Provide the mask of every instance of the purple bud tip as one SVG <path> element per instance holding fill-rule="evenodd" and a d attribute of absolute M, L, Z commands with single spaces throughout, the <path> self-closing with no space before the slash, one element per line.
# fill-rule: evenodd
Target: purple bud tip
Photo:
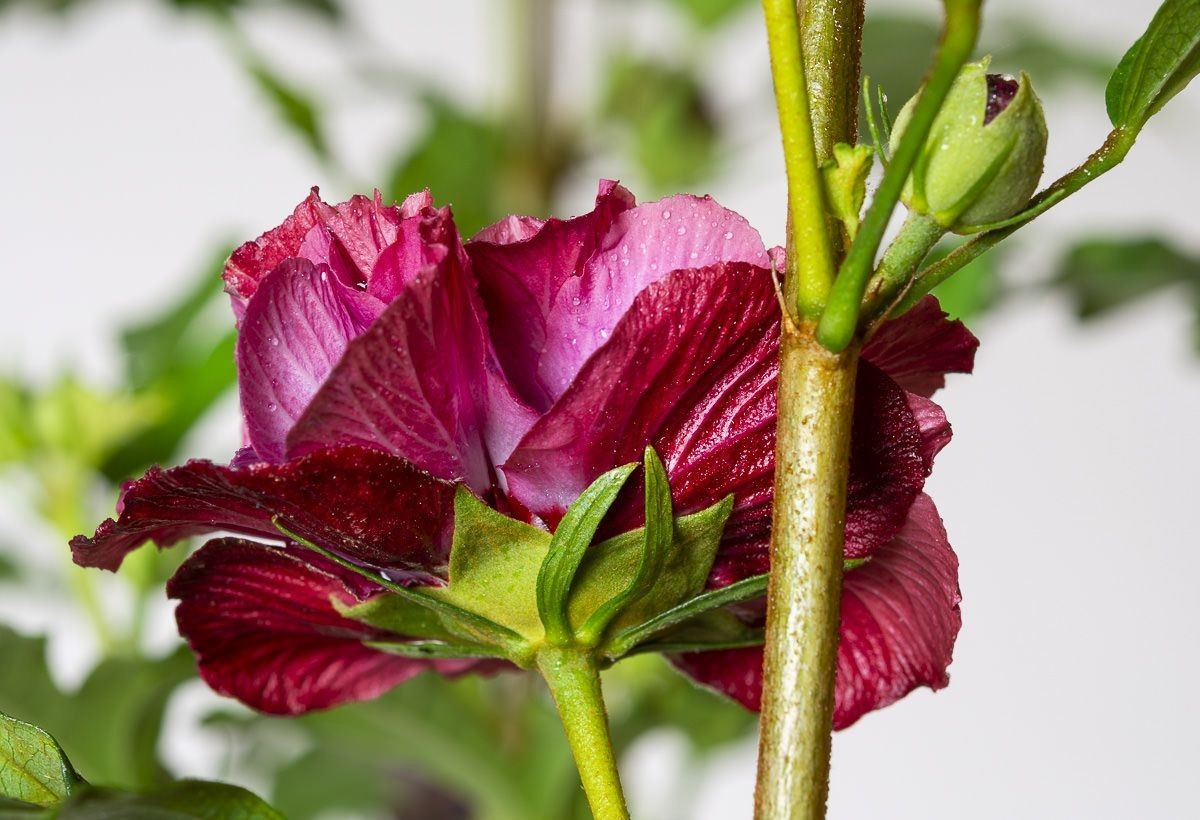
<path fill-rule="evenodd" d="M 990 74 L 986 75 L 988 93 L 985 113 L 984 126 L 1005 110 L 1018 93 L 1019 87 L 1019 80 L 1011 75 L 997 74 Z"/>

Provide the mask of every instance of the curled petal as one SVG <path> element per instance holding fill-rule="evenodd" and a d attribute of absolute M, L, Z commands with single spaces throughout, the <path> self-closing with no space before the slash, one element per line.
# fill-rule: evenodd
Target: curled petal
<path fill-rule="evenodd" d="M 595 352 L 554 407 L 538 421 L 502 468 L 514 498 L 551 524 L 593 479 L 618 464 L 637 460 L 644 446 L 653 445 L 666 464 L 676 508 L 687 513 L 702 509 L 733 493 L 736 503 L 711 582 L 719 586 L 765 570 L 773 487 L 778 357 L 779 309 L 767 270 L 734 263 L 701 270 L 678 270 L 643 291 L 614 329 L 610 342 Z M 893 536 L 927 477 L 921 434 L 903 390 L 870 363 L 863 363 L 858 376 L 847 514 L 847 555 L 864 556 Z M 637 527 L 642 519 L 635 486 L 613 512 L 614 529 Z"/>
<path fill-rule="evenodd" d="M 361 334 L 384 306 L 375 299 L 338 281 L 324 264 L 319 267 L 306 260 L 297 258 L 284 261 L 261 282 L 243 317 L 236 348 L 241 403 L 250 445 L 261 459 L 277 462 L 284 460 L 286 435 L 343 354 L 350 340 Z"/>
<path fill-rule="evenodd" d="M 378 191 L 373 199 L 357 195 L 345 203 L 332 206 L 322 202 L 315 187 L 310 194 L 281 225 L 235 250 L 225 268 L 223 276 L 239 315 L 264 278 L 282 262 L 289 258 L 305 257 L 315 264 L 325 264 L 338 273 L 345 271 L 360 283 L 368 280 L 380 252 L 395 241 L 397 227 L 403 218 L 410 216 L 424 200 L 407 199 L 404 209 L 383 205 Z"/>
<path fill-rule="evenodd" d="M 950 321 L 934 296 L 927 296 L 902 316 L 885 322 L 863 348 L 862 356 L 885 372 L 905 390 L 927 398 L 944 386 L 946 373 L 971 373 L 979 340 L 958 320 Z"/>
<path fill-rule="evenodd" d="M 589 258 L 618 215 L 634 206 L 633 195 L 616 183 L 603 180 L 592 212 L 573 219 L 541 221 L 525 217 L 509 217 L 482 231 L 467 244 L 501 362 L 520 394 L 539 411 L 544 411 L 561 390 L 542 381 L 542 358 L 550 351 L 549 340 L 558 328 L 549 326 L 560 290 L 569 279 L 579 277 L 583 263 Z"/>
<path fill-rule="evenodd" d="M 393 636 L 341 615 L 333 604 L 354 605 L 381 591 L 367 581 L 310 552 L 292 547 L 276 547 L 234 539 L 221 539 L 208 543 L 182 565 L 167 586 L 169 596 L 180 601 L 176 614 L 179 629 L 197 656 L 200 675 L 216 692 L 236 698 L 254 709 L 271 714 L 294 715 L 343 703 L 374 698 L 433 664 L 379 652 L 364 646 L 362 642 Z M 471 665 L 467 662 L 442 663 L 439 671 L 454 672 Z"/>
<path fill-rule="evenodd" d="M 429 247 L 439 249 L 432 261 L 404 285 L 399 295 L 366 333 L 354 340 L 288 436 L 288 456 L 293 457 L 333 444 L 354 444 L 398 455 L 441 479 L 463 481 L 482 495 L 492 487 L 492 462 L 506 455 L 533 421 L 534 415 L 513 393 L 494 355 L 471 272 L 449 219 L 423 224 Z M 379 272 L 387 263 L 391 249 L 380 260 Z"/>
<path fill-rule="evenodd" d="M 948 682 L 947 670 L 961 622 L 956 560 L 933 502 L 923 494 L 914 501 L 905 524 L 893 540 L 875 552 L 868 562 L 846 573 L 843 586 L 833 728 L 845 729 L 866 713 L 890 705 L 918 687 L 943 688 Z M 762 693 L 762 652 L 761 648 L 679 655 L 672 661 L 694 679 L 753 710 L 760 709 Z"/>
<path fill-rule="evenodd" d="M 539 364 L 539 377 L 555 398 L 563 392 L 589 356 L 606 342 L 613 329 L 641 291 L 675 270 L 700 268 L 725 263 L 745 263 L 766 268 L 769 261 L 761 237 L 742 216 L 722 207 L 710 198 L 678 195 L 620 213 L 577 278 L 568 279 L 558 292 L 547 318 L 547 348 Z"/>
<path fill-rule="evenodd" d="M 283 464 L 260 463 L 238 469 L 197 460 L 169 470 L 153 468 L 142 478 L 125 486 L 118 519 L 103 522 L 92 539 L 80 535 L 71 541 L 75 563 L 116 571 L 125 555 L 149 539 L 163 547 L 190 536 L 222 531 L 283 540 L 272 519 L 279 515 L 296 534 L 360 564 L 385 570 L 394 578 L 434 579 L 443 574 L 453 516 L 453 486 L 429 476 L 401 459 L 366 448 L 344 447 L 322 450 Z"/>
<path fill-rule="evenodd" d="M 936 689 L 946 686 L 954 643 L 961 626 L 958 561 L 948 541 L 940 516 L 929 497 L 921 494 L 914 502 L 904 526 L 890 544 L 875 552 L 867 563 L 847 573 L 844 581 L 834 728 L 846 728 L 867 712 L 887 706 L 921 685 Z"/>

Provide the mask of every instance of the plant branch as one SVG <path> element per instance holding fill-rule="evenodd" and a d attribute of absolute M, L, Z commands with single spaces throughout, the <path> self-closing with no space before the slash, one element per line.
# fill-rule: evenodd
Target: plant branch
<path fill-rule="evenodd" d="M 818 164 L 823 163 L 832 158 L 834 145 L 840 142 L 853 144 L 857 141 L 862 29 L 864 20 L 865 0 L 798 0 L 804 65 Z"/>
<path fill-rule="evenodd" d="M 941 41 L 929 75 L 898 144 L 891 157 L 884 176 L 839 272 L 817 330 L 817 337 L 829 350 L 838 351 L 846 349 L 856 333 L 863 295 L 874 267 L 875 258 L 892 214 L 901 196 L 907 180 L 932 128 L 934 121 L 960 70 L 972 54 L 979 32 L 980 0 L 945 0 L 946 18 Z"/>
<path fill-rule="evenodd" d="M 789 312 L 815 318 L 823 306 L 832 283 L 836 265 L 829 229 L 824 190 L 816 150 L 801 46 L 798 15 L 794 0 L 762 0 L 766 24 L 772 72 L 782 137 L 788 189 L 788 261 L 785 282 L 785 297 Z"/>

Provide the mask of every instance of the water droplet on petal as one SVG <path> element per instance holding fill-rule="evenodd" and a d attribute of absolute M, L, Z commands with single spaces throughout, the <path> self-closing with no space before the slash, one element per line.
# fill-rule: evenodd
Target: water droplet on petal
<path fill-rule="evenodd" d="M 734 235 L 732 231 L 726 231 L 724 234 L 724 238 L 727 240 L 731 240 L 732 239 Z"/>
<path fill-rule="evenodd" d="M 686 230 L 687 230 L 685 226 L 680 226 L 677 230 L 677 234 L 682 236 L 682 235 L 686 234 Z"/>
<path fill-rule="evenodd" d="M 576 297 L 572 298 L 572 305 L 574 306 L 578 306 L 581 304 L 581 300 L 579 297 Z"/>
<path fill-rule="evenodd" d="M 665 220 L 669 220 L 671 217 L 671 211 L 667 210 L 666 210 L 662 212 L 662 218 Z"/>

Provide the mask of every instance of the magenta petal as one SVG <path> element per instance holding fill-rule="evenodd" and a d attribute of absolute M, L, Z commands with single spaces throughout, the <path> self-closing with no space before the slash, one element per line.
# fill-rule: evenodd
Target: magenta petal
<path fill-rule="evenodd" d="M 846 728 L 868 712 L 888 706 L 921 685 L 939 689 L 948 683 L 947 670 L 961 622 L 956 560 L 932 500 L 921 494 L 914 502 L 904 525 L 893 540 L 875 552 L 867 563 L 848 572 L 844 579 L 833 724 L 836 729 Z M 762 649 L 683 654 L 672 661 L 697 681 L 756 711 L 761 705 Z"/>
<path fill-rule="evenodd" d="M 399 455 L 441 479 L 462 480 L 482 495 L 492 487 L 492 462 L 505 456 L 534 421 L 533 413 L 513 395 L 493 353 L 466 259 L 450 221 L 428 221 L 422 229 L 438 233 L 437 264 L 422 269 L 368 331 L 353 342 L 288 436 L 289 458 L 332 444 L 355 444 Z M 376 272 L 389 261 L 385 253 Z"/>
<path fill-rule="evenodd" d="M 633 195 L 612 181 L 603 181 L 592 212 L 567 221 L 552 219 L 545 222 L 525 217 L 509 217 L 481 231 L 465 246 L 472 260 L 500 360 L 521 395 L 535 408 L 544 411 L 561 390 L 561 385 L 543 383 L 540 364 L 555 329 L 548 327 L 552 310 L 566 281 L 579 275 L 583 262 L 593 253 L 618 214 L 634 206 Z"/>
<path fill-rule="evenodd" d="M 394 206 L 384 206 L 377 191 L 373 200 L 359 195 L 333 207 L 324 203 L 315 187 L 310 194 L 280 226 L 235 250 L 225 268 L 224 279 L 237 307 L 245 305 L 266 275 L 286 259 L 303 256 L 302 247 L 308 252 L 321 251 L 305 258 L 316 264 L 327 263 L 335 272 L 344 267 L 352 268 L 356 280 L 364 282 L 368 279 L 380 252 L 394 241 L 400 220 L 409 214 Z M 322 242 L 309 238 L 310 231 L 317 226 L 336 241 Z M 414 210 L 407 200 L 404 208 Z M 344 260 L 333 258 L 344 253 Z"/>
<path fill-rule="evenodd" d="M 906 390 L 927 398 L 944 386 L 946 373 L 968 373 L 972 371 L 979 341 L 959 320 L 950 321 L 934 296 L 926 296 L 904 315 L 884 323 L 863 348 L 863 358 L 875 364 Z"/>
<path fill-rule="evenodd" d="M 182 565 L 168 584 L 168 595 L 181 601 L 175 613 L 179 629 L 197 656 L 200 676 L 215 690 L 264 713 L 290 715 L 376 697 L 431 665 L 369 649 L 362 642 L 391 636 L 338 614 L 332 600 L 351 606 L 380 591 L 361 578 L 310 552 L 231 539 L 209 542 Z"/>
<path fill-rule="evenodd" d="M 603 345 L 636 296 L 645 288 L 675 270 L 705 267 L 721 263 L 746 263 L 766 268 L 769 260 L 760 236 L 743 217 L 718 205 L 712 198 L 678 195 L 620 213 L 594 253 L 585 263 L 581 277 L 565 280 L 547 317 L 547 347 L 538 365 L 539 378 L 555 398 L 562 393 L 591 353 Z"/>
<path fill-rule="evenodd" d="M 929 497 L 921 494 L 913 504 L 906 523 L 892 542 L 875 552 L 867 563 L 847 573 L 844 583 L 834 728 L 846 728 L 867 712 L 887 706 L 919 686 L 941 689 L 948 683 L 947 669 L 961 624 L 958 561 L 949 544 L 940 516 Z"/>
<path fill-rule="evenodd" d="M 343 354 L 350 341 L 365 330 L 372 313 L 381 312 L 383 305 L 367 295 L 336 280 L 325 266 L 318 267 L 303 259 L 291 259 L 281 264 L 261 282 L 243 317 L 237 344 L 237 357 L 241 403 L 250 442 L 260 459 L 276 462 L 284 460 L 286 435 Z"/>
<path fill-rule="evenodd" d="M 611 340 L 587 361 L 563 397 L 536 424 L 503 467 L 511 495 L 551 524 L 592 480 L 615 465 L 638 460 L 645 445 L 655 446 L 667 468 L 675 502 L 680 511 L 693 512 L 734 493 L 735 507 L 712 580 L 718 586 L 765 570 L 773 483 L 779 310 L 768 271 L 736 263 L 697 271 L 677 271 L 643 291 L 615 328 Z M 903 390 L 869 363 L 863 363 L 858 377 L 846 527 L 847 555 L 859 558 L 888 541 L 902 523 L 927 474 L 921 435 Z M 636 527 L 640 522 L 637 503 L 613 512 L 620 524 Z"/>
<path fill-rule="evenodd" d="M 588 360 L 567 390 L 548 413 L 538 421 L 503 467 L 511 496 L 544 519 L 553 523 L 593 479 L 617 464 L 640 460 L 643 447 L 653 443 L 666 464 L 677 506 L 688 513 L 709 505 L 730 492 L 739 492 L 738 505 L 753 505 L 762 498 L 763 476 L 770 472 L 774 422 L 773 373 L 777 356 L 778 308 L 767 271 L 736 263 L 700 270 L 678 270 L 644 290 L 614 328 L 611 340 Z"/>
<path fill-rule="evenodd" d="M 430 579 L 441 574 L 445 564 L 453 515 L 453 486 L 434 479 L 402 460 L 374 450 L 346 447 L 323 450 L 284 464 L 259 464 L 237 469 L 197 460 L 169 470 L 153 468 L 142 478 L 125 486 L 118 519 L 103 522 L 92 539 L 80 535 L 71 541 L 75 563 L 116 571 L 125 555 L 149 539 L 164 547 L 190 536 L 224 531 L 283 540 L 272 519 L 278 515 L 297 535 L 361 564 L 387 570 L 391 576 Z"/>

